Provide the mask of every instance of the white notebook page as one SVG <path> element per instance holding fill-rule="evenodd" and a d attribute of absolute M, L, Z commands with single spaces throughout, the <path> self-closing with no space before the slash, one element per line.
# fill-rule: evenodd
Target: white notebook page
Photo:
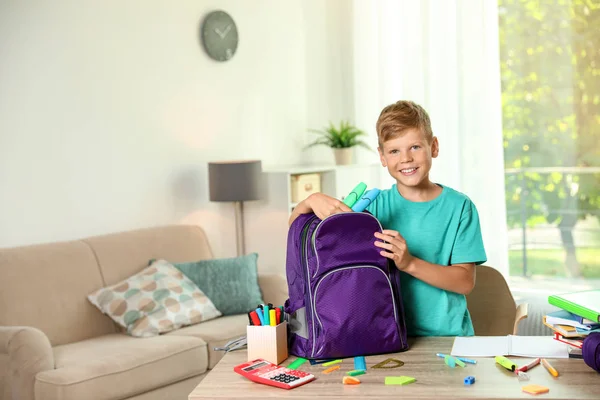
<path fill-rule="evenodd" d="M 545 358 L 568 358 L 568 345 L 557 341 L 549 336 L 488 336 L 456 337 L 452 348 L 451 355 L 455 356 L 472 357 L 492 357 L 497 355 L 531 357 L 534 358 L 540 357 Z"/>
<path fill-rule="evenodd" d="M 568 345 L 555 340 L 550 336 L 509 336 L 511 339 L 511 344 L 510 355 L 528 357 L 555 358 L 568 358 Z"/>

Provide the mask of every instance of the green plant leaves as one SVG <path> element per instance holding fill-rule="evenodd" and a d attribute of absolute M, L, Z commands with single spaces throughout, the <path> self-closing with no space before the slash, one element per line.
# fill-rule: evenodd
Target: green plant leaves
<path fill-rule="evenodd" d="M 341 121 L 339 127 L 330 122 L 328 126 L 320 130 L 310 129 L 309 131 L 319 136 L 311 143 L 304 148 L 308 148 L 321 145 L 327 146 L 331 148 L 348 148 L 356 146 L 360 146 L 370 150 L 372 150 L 369 145 L 360 138 L 363 136 L 367 136 L 365 132 L 359 129 L 347 121 Z"/>

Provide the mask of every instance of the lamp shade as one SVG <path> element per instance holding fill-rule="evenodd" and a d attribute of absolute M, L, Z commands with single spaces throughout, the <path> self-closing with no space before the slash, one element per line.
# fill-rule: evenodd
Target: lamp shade
<path fill-rule="evenodd" d="M 262 169 L 260 160 L 251 160 L 249 161 L 239 161 L 211 162 L 208 164 L 209 180 L 209 193 L 210 201 L 223 202 L 257 200 L 261 199 L 261 185 Z"/>

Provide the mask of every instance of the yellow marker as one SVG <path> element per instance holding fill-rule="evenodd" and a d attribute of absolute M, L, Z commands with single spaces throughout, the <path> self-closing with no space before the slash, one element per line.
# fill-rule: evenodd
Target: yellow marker
<path fill-rule="evenodd" d="M 496 363 L 509 370 L 514 372 L 517 367 L 514 363 L 505 357 L 503 356 L 496 356 L 495 359 Z"/>
<path fill-rule="evenodd" d="M 334 360 L 323 363 L 323 366 L 327 367 L 338 363 L 340 363 L 343 361 L 340 359 L 336 360 Z"/>
<path fill-rule="evenodd" d="M 550 374 L 554 377 L 558 377 L 559 374 L 557 370 L 551 366 L 549 362 L 547 360 L 543 359 L 541 359 L 541 362 L 542 364 Z"/>
<path fill-rule="evenodd" d="M 276 316 L 276 311 L 273 309 L 272 308 L 269 312 L 270 326 L 275 326 L 277 325 Z"/>

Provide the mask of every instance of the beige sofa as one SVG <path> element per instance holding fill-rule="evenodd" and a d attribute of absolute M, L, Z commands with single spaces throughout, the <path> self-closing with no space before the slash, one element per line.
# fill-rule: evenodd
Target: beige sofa
<path fill-rule="evenodd" d="M 36 400 L 65 399 L 185 399 L 210 368 L 215 366 L 223 354 L 212 349 L 244 334 L 248 320 L 246 314 L 221 317 L 152 338 L 136 338 L 124 335 L 112 320 L 90 304 L 86 296 L 99 288 L 119 282 L 144 268 L 150 259 L 163 258 L 173 262 L 181 262 L 212 258 L 210 246 L 202 229 L 195 226 L 176 225 L 98 236 L 76 241 L 0 249 L 0 393 L 3 399 Z M 288 295 L 285 279 L 277 275 L 259 275 L 259 283 L 265 301 L 282 305 Z"/>

